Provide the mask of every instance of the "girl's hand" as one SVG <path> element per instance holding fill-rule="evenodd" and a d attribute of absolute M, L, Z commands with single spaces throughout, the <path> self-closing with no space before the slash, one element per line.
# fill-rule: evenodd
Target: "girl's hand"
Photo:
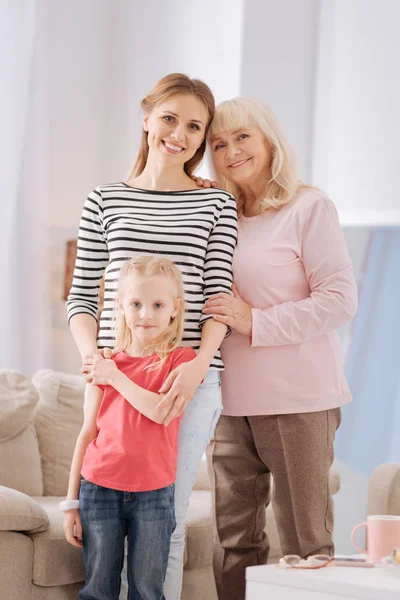
<path fill-rule="evenodd" d="M 85 375 L 89 372 L 89 368 L 87 364 L 87 360 L 96 358 L 96 357 L 100 359 L 103 358 L 111 358 L 112 356 L 112 350 L 109 348 L 106 348 L 102 349 L 97 349 L 92 352 L 93 353 L 88 354 L 83 357 L 83 364 L 81 368 L 81 373 Z"/>
<path fill-rule="evenodd" d="M 81 549 L 83 545 L 82 540 L 82 526 L 80 516 L 79 509 L 72 509 L 65 512 L 63 526 L 66 539 L 68 543 Z"/>
<path fill-rule="evenodd" d="M 196 183 L 199 187 L 209 188 L 214 187 L 218 187 L 218 183 L 217 182 L 213 180 L 213 181 L 192 175 L 191 177 Z"/>
<path fill-rule="evenodd" d="M 119 370 L 114 360 L 101 358 L 97 356 L 94 358 L 87 358 L 85 361 L 85 366 L 87 370 L 87 373 L 85 377 L 86 381 L 94 385 L 111 385 L 119 371 Z"/>
<path fill-rule="evenodd" d="M 157 410 L 171 403 L 171 409 L 164 421 L 164 425 L 168 425 L 173 420 L 183 414 L 188 404 L 195 394 L 208 369 L 207 365 L 195 358 L 192 360 L 180 365 L 169 374 L 162 387 L 160 388 L 159 393 L 165 393 L 165 395 L 158 405 Z"/>
<path fill-rule="evenodd" d="M 252 307 L 241 298 L 235 286 L 233 284 L 232 289 L 234 297 L 224 293 L 219 293 L 209 298 L 206 302 L 203 311 L 204 314 L 211 314 L 214 320 L 223 323 L 227 325 L 241 334 L 251 336 L 252 332 Z"/>

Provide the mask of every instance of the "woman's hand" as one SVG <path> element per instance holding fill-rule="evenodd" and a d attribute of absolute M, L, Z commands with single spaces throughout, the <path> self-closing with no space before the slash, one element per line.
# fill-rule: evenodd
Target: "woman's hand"
<path fill-rule="evenodd" d="M 81 369 L 81 373 L 86 376 L 91 370 L 94 358 L 101 359 L 106 359 L 112 357 L 112 350 L 109 348 L 104 348 L 102 349 L 97 349 L 83 357 L 83 363 Z"/>
<path fill-rule="evenodd" d="M 235 286 L 233 284 L 232 289 L 234 295 L 233 297 L 226 293 L 219 293 L 209 298 L 206 302 L 202 313 L 212 315 L 213 319 L 217 321 L 225 324 L 241 334 L 251 336 L 252 332 L 252 307 L 245 302 L 240 296 Z"/>
<path fill-rule="evenodd" d="M 94 385 L 112 385 L 115 378 L 119 371 L 119 370 L 114 360 L 96 356 L 93 358 L 87 358 L 85 361 L 85 368 L 87 369 L 87 373 L 85 377 L 86 381 Z"/>
<path fill-rule="evenodd" d="M 195 394 L 198 387 L 204 378 L 208 370 L 208 366 L 197 358 L 180 365 L 169 374 L 159 392 L 165 395 L 158 405 L 157 410 L 171 403 L 171 409 L 164 421 L 164 425 L 168 425 L 173 420 L 183 414 L 188 404 Z"/>
<path fill-rule="evenodd" d="M 82 526 L 80 516 L 79 509 L 72 509 L 65 512 L 63 526 L 66 539 L 68 543 L 81 549 L 83 545 L 82 540 Z"/>
<path fill-rule="evenodd" d="M 217 182 L 213 180 L 213 181 L 192 175 L 191 177 L 196 183 L 199 187 L 209 188 L 214 187 L 218 187 L 218 183 Z"/>

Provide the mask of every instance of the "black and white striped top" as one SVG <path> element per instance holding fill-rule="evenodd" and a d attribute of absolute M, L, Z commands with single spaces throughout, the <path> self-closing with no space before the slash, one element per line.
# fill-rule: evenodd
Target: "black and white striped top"
<path fill-rule="evenodd" d="M 130 187 L 123 182 L 99 187 L 90 193 L 84 205 L 79 230 L 77 255 L 72 286 L 67 302 L 68 318 L 80 313 L 88 313 L 97 319 L 100 283 L 106 269 L 104 301 L 98 337 L 98 348 L 114 347 L 114 305 L 120 269 L 124 261 L 135 256 L 160 254 L 173 261 L 182 271 L 185 294 L 185 327 L 183 345 L 199 349 L 201 337 L 201 324 L 210 317 L 202 314 L 202 308 L 206 299 L 219 292 L 230 292 L 232 283 L 232 259 L 237 237 L 236 201 L 228 192 L 215 188 L 172 192 L 147 190 Z M 218 350 L 210 366 L 215 369 L 223 369 L 223 364 Z"/>

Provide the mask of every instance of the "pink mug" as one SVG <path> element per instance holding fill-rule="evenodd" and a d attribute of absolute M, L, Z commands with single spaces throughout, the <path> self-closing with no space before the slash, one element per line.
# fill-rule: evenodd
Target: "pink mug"
<path fill-rule="evenodd" d="M 369 561 L 376 563 L 380 562 L 383 557 L 391 554 L 393 548 L 400 546 L 400 516 L 396 515 L 369 515 L 366 522 L 359 524 L 352 530 L 351 539 L 353 546 L 361 553 L 367 553 Z M 354 541 L 355 532 L 362 527 L 366 527 L 367 531 L 367 549 L 360 548 Z"/>

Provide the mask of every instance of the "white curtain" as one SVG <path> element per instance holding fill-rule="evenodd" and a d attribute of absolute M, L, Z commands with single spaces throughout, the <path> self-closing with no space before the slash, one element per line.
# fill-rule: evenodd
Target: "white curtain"
<path fill-rule="evenodd" d="M 45 252 L 46 248 L 47 160 L 47 122 L 46 47 L 47 37 L 45 0 L 0 0 L 0 52 L 2 87 L 0 102 L 1 128 L 1 222 L 2 226 L 1 239 L 0 285 L 1 345 L 0 368 L 13 368 L 30 375 L 45 363 L 46 344 L 49 298 L 47 280 Z"/>

